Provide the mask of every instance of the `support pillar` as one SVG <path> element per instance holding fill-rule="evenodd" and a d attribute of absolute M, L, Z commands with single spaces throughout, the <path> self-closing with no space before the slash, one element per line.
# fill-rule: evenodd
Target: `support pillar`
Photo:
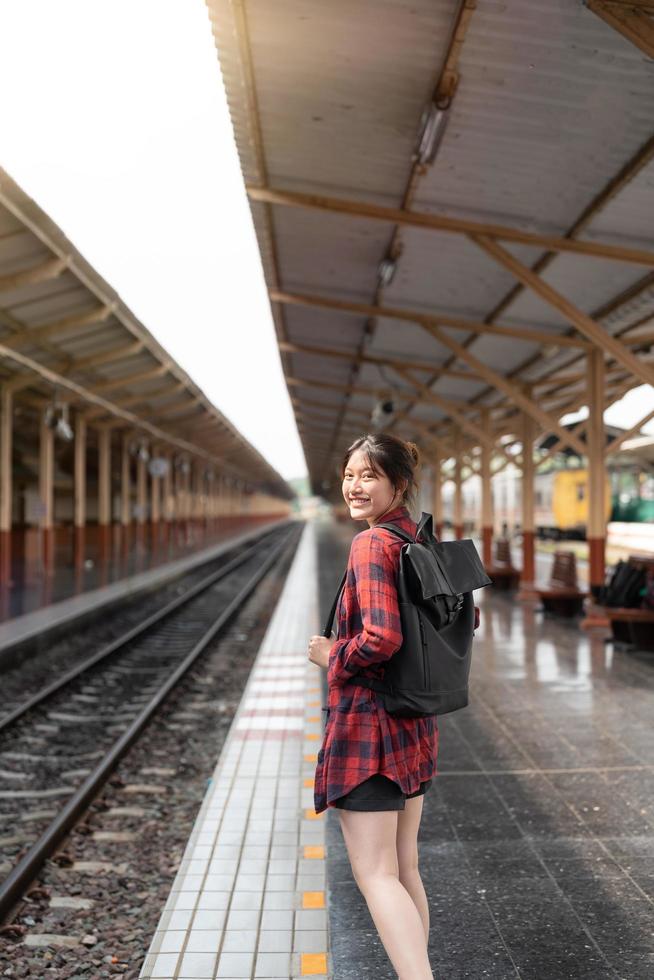
<path fill-rule="evenodd" d="M 193 474 L 192 461 L 189 460 L 184 476 L 185 517 L 186 517 L 187 524 L 191 524 L 193 517 Z"/>
<path fill-rule="evenodd" d="M 125 436 L 122 443 L 121 450 L 121 523 L 124 528 L 131 524 L 131 491 L 130 468 L 129 437 Z"/>
<path fill-rule="evenodd" d="M 150 475 L 150 519 L 153 525 L 158 524 L 161 518 L 161 477 L 156 475 Z"/>
<path fill-rule="evenodd" d="M 492 565 L 493 517 L 491 463 L 492 452 L 489 444 L 484 442 L 481 446 L 481 510 L 480 519 L 482 543 L 482 562 L 487 566 Z M 482 413 L 482 428 L 487 435 L 491 436 L 491 420 L 489 408 L 483 408 Z"/>
<path fill-rule="evenodd" d="M 50 574 L 54 554 L 53 543 L 54 503 L 54 431 L 47 425 L 45 412 L 41 414 L 40 431 L 39 476 L 39 498 L 40 508 L 39 523 L 41 534 L 43 564 L 46 575 L 45 589 L 42 600 L 47 603 L 50 596 L 48 581 Z"/>
<path fill-rule="evenodd" d="M 101 567 L 101 572 L 104 581 L 108 568 L 110 551 L 111 519 L 112 515 L 111 482 L 111 430 L 109 426 L 103 426 L 98 431 L 98 554 Z"/>
<path fill-rule="evenodd" d="M 0 587 L 10 584 L 11 554 L 12 506 L 13 488 L 12 448 L 13 434 L 13 393 L 8 384 L 0 386 Z"/>
<path fill-rule="evenodd" d="M 221 475 L 219 479 L 219 517 L 221 521 L 221 525 L 225 526 L 225 519 L 227 515 L 227 495 L 226 484 L 224 475 Z"/>
<path fill-rule="evenodd" d="M 174 468 L 175 520 L 178 531 L 178 537 L 180 532 L 185 533 L 185 504 L 184 485 L 183 462 L 177 458 Z"/>
<path fill-rule="evenodd" d="M 442 451 L 440 443 L 436 442 L 434 451 L 432 455 L 432 507 L 434 523 L 434 531 L 436 538 L 440 540 L 442 538 L 443 524 L 442 489 Z"/>
<path fill-rule="evenodd" d="M 98 522 L 101 528 L 109 527 L 111 520 L 111 430 L 107 427 L 102 427 L 98 433 L 98 450 L 99 458 L 98 481 Z"/>
<path fill-rule="evenodd" d="M 129 566 L 131 547 L 133 513 L 132 509 L 131 488 L 131 460 L 130 449 L 131 435 L 127 431 L 123 437 L 121 447 L 121 478 L 120 501 L 120 518 L 121 526 L 120 541 L 121 557 L 126 571 Z"/>
<path fill-rule="evenodd" d="M 136 520 L 136 556 L 137 562 L 136 567 L 140 569 L 146 560 L 146 524 L 148 509 L 147 461 L 141 458 L 140 446 L 136 456 L 136 506 L 135 510 Z"/>
<path fill-rule="evenodd" d="M 595 597 L 604 583 L 605 573 L 606 508 L 605 493 L 606 478 L 604 451 L 605 447 L 604 412 L 604 381 L 605 367 L 603 350 L 593 349 L 587 356 L 587 383 L 589 416 L 587 426 L 588 464 L 588 511 L 587 534 L 589 553 L 589 583 L 591 592 Z"/>
<path fill-rule="evenodd" d="M 191 529 L 191 474 L 192 464 L 190 460 L 185 460 L 182 465 L 179 476 L 180 482 L 181 514 L 184 538 L 187 543 Z"/>
<path fill-rule="evenodd" d="M 158 554 L 161 542 L 163 524 L 161 520 L 162 502 L 162 488 L 163 480 L 161 475 L 150 468 L 150 464 L 146 464 L 146 481 L 148 471 L 150 475 L 150 494 L 149 492 L 150 506 L 149 522 L 150 530 L 150 545 L 152 556 L 156 556 Z M 152 447 L 152 459 L 161 457 L 158 447 Z"/>
<path fill-rule="evenodd" d="M 455 432 L 454 444 L 455 448 L 454 463 L 454 489 L 453 512 L 453 522 L 455 538 L 458 540 L 463 538 L 464 534 L 463 503 L 462 464 L 461 432 L 458 428 Z"/>
<path fill-rule="evenodd" d="M 76 582 L 78 590 L 82 588 L 82 573 L 85 550 L 86 506 L 86 461 L 87 439 L 87 426 L 85 417 L 78 411 L 75 418 L 74 465 L 74 565 L 76 573 Z"/>
<path fill-rule="evenodd" d="M 165 458 L 167 462 L 167 468 L 163 478 L 163 515 L 164 521 L 169 522 L 174 519 L 173 471 L 174 462 L 170 454 L 166 454 Z"/>
<path fill-rule="evenodd" d="M 147 465 L 146 461 L 142 459 L 140 455 L 137 455 L 137 463 L 136 486 L 137 499 L 136 520 L 139 527 L 143 526 L 145 522 L 147 513 Z"/>
<path fill-rule="evenodd" d="M 521 423 L 522 461 L 521 513 L 522 535 L 522 567 L 520 577 L 520 589 L 518 597 L 522 599 L 533 599 L 538 597 L 534 587 L 535 579 L 535 552 L 534 497 L 535 489 L 534 485 L 535 469 L 533 453 L 533 445 L 536 437 L 534 420 L 523 411 Z M 530 390 L 525 389 L 525 394 L 530 395 Z"/>
<path fill-rule="evenodd" d="M 204 482 L 203 469 L 203 465 L 201 461 L 196 461 L 193 470 L 193 518 L 196 525 L 201 526 L 203 522 L 203 486 Z"/>

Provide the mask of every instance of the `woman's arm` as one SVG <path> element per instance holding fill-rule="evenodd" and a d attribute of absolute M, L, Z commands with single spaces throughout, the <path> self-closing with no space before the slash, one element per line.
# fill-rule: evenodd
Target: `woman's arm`
<path fill-rule="evenodd" d="M 393 559 L 384 542 L 384 536 L 373 529 L 372 533 L 364 532 L 356 536 L 352 544 L 351 565 L 355 580 L 357 599 L 360 607 L 363 629 L 351 639 L 336 640 L 329 652 L 328 683 L 337 685 L 346 683 L 355 674 L 363 668 L 388 660 L 402 645 L 401 625 L 396 584 L 396 568 Z"/>

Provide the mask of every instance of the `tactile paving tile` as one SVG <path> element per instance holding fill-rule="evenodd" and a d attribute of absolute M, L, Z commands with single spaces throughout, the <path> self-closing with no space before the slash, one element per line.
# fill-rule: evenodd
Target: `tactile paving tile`
<path fill-rule="evenodd" d="M 315 528 L 307 523 L 289 574 L 257 656 L 240 705 L 225 742 L 140 975 L 143 980 L 234 980 L 238 978 L 266 978 L 278 980 L 307 976 L 323 980 L 328 976 L 328 922 L 326 905 L 324 814 L 317 815 L 313 807 L 313 781 L 318 743 L 322 728 L 320 712 L 320 669 L 307 661 L 308 637 L 319 632 Z"/>

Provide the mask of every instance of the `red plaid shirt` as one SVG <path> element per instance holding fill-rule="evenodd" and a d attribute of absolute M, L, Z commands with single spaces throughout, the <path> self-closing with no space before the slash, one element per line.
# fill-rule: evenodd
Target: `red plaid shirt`
<path fill-rule="evenodd" d="M 339 603 L 337 639 L 330 650 L 328 672 L 328 712 L 322 747 L 318 753 L 314 792 L 315 810 L 321 812 L 370 776 L 379 773 L 393 780 L 408 794 L 418 790 L 420 783 L 435 776 L 438 745 L 438 728 L 435 716 L 414 719 L 390 716 L 381 706 L 374 691 L 348 683 L 355 674 L 383 679 L 384 663 L 401 647 L 402 637 L 396 583 L 402 540 L 389 531 L 372 527 L 356 535 L 351 546 L 344 589 Z M 384 515 L 384 522 L 392 522 L 413 535 L 417 527 L 405 507 L 399 507 Z"/>

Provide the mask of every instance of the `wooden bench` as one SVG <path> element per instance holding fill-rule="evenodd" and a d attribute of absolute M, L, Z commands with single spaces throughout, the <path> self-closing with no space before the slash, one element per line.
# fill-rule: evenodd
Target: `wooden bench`
<path fill-rule="evenodd" d="M 571 551 L 555 551 L 549 585 L 545 588 L 536 587 L 536 591 L 542 602 L 545 611 L 568 617 L 576 616 L 582 612 L 584 600 L 589 594 L 578 587 L 575 553 Z"/>
<path fill-rule="evenodd" d="M 604 606 L 602 612 L 610 624 L 612 636 L 615 642 L 630 644 L 641 650 L 654 651 L 654 609 Z M 646 571 L 654 571 L 654 557 L 650 558 L 645 556 L 631 555 L 628 559 L 629 564 Z"/>
<path fill-rule="evenodd" d="M 493 564 L 485 570 L 492 580 L 494 587 L 503 590 L 517 589 L 520 577 L 520 570 L 513 566 L 509 540 L 505 538 L 500 538 L 495 541 L 494 549 Z"/>

